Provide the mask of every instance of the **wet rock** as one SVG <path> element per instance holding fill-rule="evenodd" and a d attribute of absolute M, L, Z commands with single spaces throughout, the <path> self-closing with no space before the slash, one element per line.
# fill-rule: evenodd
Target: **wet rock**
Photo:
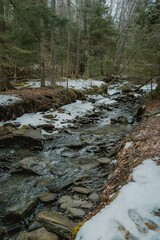
<path fill-rule="evenodd" d="M 14 223 L 7 225 L 7 233 L 10 234 L 14 234 L 20 231 L 22 227 L 21 223 Z"/>
<path fill-rule="evenodd" d="M 6 231 L 5 227 L 1 227 L 0 225 L 0 239 L 2 239 L 3 240 L 6 233 Z"/>
<path fill-rule="evenodd" d="M 59 238 L 57 234 L 53 233 L 52 233 L 48 231 L 43 227 L 44 228 L 41 228 L 32 232 L 29 233 L 25 232 L 21 233 L 19 237 L 18 236 L 17 240 L 58 240 Z"/>
<path fill-rule="evenodd" d="M 68 208 L 68 213 L 72 215 L 73 217 L 82 219 L 85 215 L 85 212 L 83 210 L 75 208 Z"/>
<path fill-rule="evenodd" d="M 54 119 L 56 116 L 52 114 L 47 114 L 42 116 L 44 117 L 42 118 L 50 119 Z"/>
<path fill-rule="evenodd" d="M 28 230 L 29 232 L 34 231 L 42 227 L 42 226 L 39 222 L 35 221 L 29 226 Z"/>
<path fill-rule="evenodd" d="M 20 202 L 7 208 L 6 210 L 5 219 L 6 222 L 14 221 L 18 221 L 23 219 L 30 213 L 31 213 L 34 208 L 38 203 L 38 199 L 36 198 L 32 198 L 34 199 L 26 199 L 26 201 Z"/>
<path fill-rule="evenodd" d="M 78 208 L 83 206 L 87 204 L 88 204 L 88 202 L 80 199 L 75 199 L 68 195 L 65 195 L 61 197 L 58 201 L 58 202 L 60 205 L 60 209 L 65 210 L 67 210 L 69 208 Z"/>
<path fill-rule="evenodd" d="M 87 203 L 80 206 L 84 209 L 92 209 L 93 208 L 93 204 L 91 203 Z"/>
<path fill-rule="evenodd" d="M 74 187 L 73 186 L 72 191 L 75 192 L 87 195 L 91 193 L 91 190 L 87 188 L 79 187 Z"/>
<path fill-rule="evenodd" d="M 40 130 L 35 130 L 30 127 L 26 126 L 23 126 L 23 127 L 13 132 L 14 141 L 16 141 L 19 145 L 24 146 L 28 146 L 32 147 L 35 146 L 39 146 L 43 148 L 43 142 L 45 139 L 43 135 L 42 135 Z"/>
<path fill-rule="evenodd" d="M 142 106 L 140 106 L 137 111 L 135 115 L 133 116 L 135 117 L 137 122 L 140 122 L 146 110 L 146 106 L 144 105 Z"/>
<path fill-rule="evenodd" d="M 91 200 L 93 202 L 97 202 L 99 199 L 99 195 L 97 193 L 93 193 L 89 196 L 89 200 Z"/>
<path fill-rule="evenodd" d="M 72 231 L 75 226 L 75 224 L 70 220 L 61 214 L 57 212 L 42 212 L 37 215 L 37 220 L 45 226 L 43 227 L 45 227 L 51 231 L 58 234 L 59 235 L 66 238 L 70 238 L 69 237 Z"/>
<path fill-rule="evenodd" d="M 108 158 L 99 158 L 97 159 L 99 163 L 104 164 L 110 164 L 112 161 L 112 159 Z"/>
<path fill-rule="evenodd" d="M 56 127 L 52 124 L 40 124 L 42 125 L 38 125 L 38 128 L 42 129 L 46 131 L 53 131 L 55 128 Z"/>
<path fill-rule="evenodd" d="M 39 196 L 39 200 L 44 203 L 48 203 L 54 201 L 56 199 L 56 195 L 52 193 L 45 193 L 40 195 Z"/>
<path fill-rule="evenodd" d="M 127 93 L 129 93 L 133 91 L 131 87 L 129 85 L 125 84 L 124 85 L 122 88 L 122 94 Z"/>
<path fill-rule="evenodd" d="M 84 170 L 89 170 L 97 167 L 101 165 L 100 164 L 96 162 L 94 163 L 84 164 L 79 167 Z"/>
<path fill-rule="evenodd" d="M 18 163 L 14 170 L 12 170 L 11 174 L 19 173 L 23 173 L 37 175 L 42 175 L 48 172 L 49 167 L 50 169 L 50 164 L 49 160 L 45 159 L 39 159 L 35 157 L 27 157 L 29 158 L 25 158 Z"/>
<path fill-rule="evenodd" d="M 4 126 L 0 127 L 0 137 L 3 136 L 11 134 L 16 130 L 14 127 L 8 126 Z"/>
<path fill-rule="evenodd" d="M 3 127 L 4 126 L 0 127 L 0 148 L 3 148 L 12 144 L 13 140 L 13 133 L 15 130 L 15 128 L 9 126 Z"/>

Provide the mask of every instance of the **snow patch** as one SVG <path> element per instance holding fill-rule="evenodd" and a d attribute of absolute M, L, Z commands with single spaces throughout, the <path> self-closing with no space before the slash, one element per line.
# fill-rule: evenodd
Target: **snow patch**
<path fill-rule="evenodd" d="M 121 189 L 116 199 L 108 206 L 107 206 L 99 213 L 87 222 L 84 225 L 80 230 L 75 240 L 125 240 L 127 235 L 129 237 L 126 239 L 143 240 L 152 240 L 150 239 L 159 240 L 160 238 L 160 218 L 154 215 L 154 211 L 158 210 L 160 206 L 160 166 L 157 166 L 153 160 L 145 160 L 141 165 L 136 168 L 133 173 L 133 182 L 129 183 Z"/>
<path fill-rule="evenodd" d="M 95 80 L 91 79 L 86 80 L 82 79 L 73 80 L 69 79 L 68 82 L 68 87 L 71 88 L 78 90 L 90 89 L 91 88 L 95 86 L 98 87 L 102 87 L 100 86 L 104 85 L 106 84 L 102 81 Z M 57 82 L 57 85 L 65 87 L 67 87 L 67 80 L 63 82 Z"/>
<path fill-rule="evenodd" d="M 16 96 L 17 95 L 0 95 L 0 105 L 4 105 L 2 106 L 7 105 L 9 105 L 21 100 L 21 98 Z"/>
<path fill-rule="evenodd" d="M 87 112 L 92 111 L 94 107 L 93 107 L 92 103 L 88 102 L 83 102 L 78 100 L 74 103 L 72 103 L 61 107 L 59 111 L 48 111 L 44 113 L 40 112 L 28 114 L 24 114 L 24 115 L 12 121 L 7 121 L 10 122 L 18 122 L 22 124 L 20 125 L 31 125 L 36 126 L 44 124 L 50 124 L 54 125 L 57 129 L 65 127 L 74 124 L 69 123 L 69 121 L 75 119 L 76 116 L 84 116 Z M 50 115 L 51 114 L 53 115 L 53 119 L 47 119 L 43 116 L 47 115 Z M 4 122 L 1 122 L 0 125 L 3 125 Z"/>

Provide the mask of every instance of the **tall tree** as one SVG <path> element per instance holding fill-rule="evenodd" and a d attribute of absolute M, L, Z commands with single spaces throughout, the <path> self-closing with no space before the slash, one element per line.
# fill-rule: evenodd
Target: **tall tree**
<path fill-rule="evenodd" d="M 5 55 L 4 57 L 5 41 L 5 33 L 6 29 L 5 25 L 4 10 L 4 0 L 1 0 L 0 3 L 0 90 L 3 91 L 7 89 L 7 84 L 8 86 L 7 79 L 7 75 L 6 71 L 4 67 Z"/>
<path fill-rule="evenodd" d="M 56 50 L 55 52 L 56 44 L 56 26 L 55 22 L 56 16 L 56 0 L 51 0 L 51 10 L 52 16 L 51 20 L 52 18 L 51 31 L 51 85 L 54 86 L 55 84 L 55 77 L 56 61 Z"/>

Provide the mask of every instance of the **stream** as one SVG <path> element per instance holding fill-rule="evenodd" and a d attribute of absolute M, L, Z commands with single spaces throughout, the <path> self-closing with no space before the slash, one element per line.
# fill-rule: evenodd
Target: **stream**
<path fill-rule="evenodd" d="M 5 229 L 4 239 L 16 239 L 20 231 L 27 230 L 32 231 L 40 227 L 34 217 L 40 212 L 45 211 L 53 211 L 62 213 L 71 220 L 76 223 L 85 216 L 88 212 L 92 211 L 99 202 L 99 198 L 107 182 L 107 178 L 113 170 L 116 164 L 115 155 L 120 148 L 122 139 L 128 134 L 137 123 L 133 122 L 136 111 L 141 104 L 141 95 L 115 93 L 109 97 L 114 101 L 109 104 L 104 103 L 103 101 L 99 102 L 100 97 L 96 96 L 87 96 L 85 101 L 93 104 L 94 109 L 88 112 L 83 116 L 70 120 L 71 125 L 61 129 L 52 134 L 46 134 L 46 139 L 43 144 L 43 150 L 37 151 L 27 147 L 21 147 L 16 143 L 12 146 L 0 150 L 0 202 L 1 206 L 0 211 L 0 217 L 1 229 Z M 104 95 L 103 98 L 108 98 L 108 95 Z M 77 208 L 77 213 L 72 210 Z"/>

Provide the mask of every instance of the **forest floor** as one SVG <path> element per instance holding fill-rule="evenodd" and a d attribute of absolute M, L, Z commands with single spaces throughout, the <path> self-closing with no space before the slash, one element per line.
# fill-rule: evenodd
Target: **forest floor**
<path fill-rule="evenodd" d="M 117 164 L 114 170 L 109 177 L 105 188 L 101 197 L 100 203 L 96 210 L 89 215 L 87 217 L 81 224 L 74 229 L 73 234 L 75 234 L 80 229 L 76 239 L 88 240 L 90 238 L 97 240 L 102 239 L 107 237 L 108 240 L 113 238 L 108 234 L 115 231 L 116 237 L 120 236 L 116 230 L 109 227 L 103 227 L 108 224 L 112 226 L 112 224 L 109 224 L 114 218 L 116 222 L 119 222 L 119 217 L 121 220 L 122 225 L 119 225 L 118 230 L 125 237 L 115 238 L 116 239 L 134 239 L 136 240 L 143 239 L 142 235 L 139 239 L 139 233 L 137 233 L 137 237 L 135 237 L 138 225 L 145 228 L 144 233 L 146 234 L 144 239 L 153 239 L 152 233 L 154 235 L 155 239 L 159 239 L 160 235 L 160 225 L 155 224 L 153 221 L 145 222 L 141 216 L 135 211 L 130 217 L 132 220 L 130 224 L 126 216 L 126 226 L 125 223 L 125 210 L 121 215 L 121 219 L 120 216 L 119 209 L 125 208 L 123 205 L 126 199 L 128 199 L 131 209 L 134 205 L 132 202 L 137 201 L 131 197 L 132 193 L 126 192 L 123 200 L 118 203 L 119 199 L 122 194 L 119 194 L 123 188 L 127 188 L 130 183 L 135 182 L 133 175 L 135 168 L 145 165 L 146 160 L 156 160 L 156 164 L 159 169 L 160 161 L 160 99 L 149 98 L 146 102 L 146 108 L 147 116 L 144 116 L 143 120 L 132 131 L 124 140 L 121 148 L 118 153 L 116 160 L 117 160 Z M 137 196 L 138 200 L 141 196 L 144 206 L 153 197 L 155 196 L 151 196 L 149 190 L 147 200 L 145 193 L 143 197 L 143 191 L 141 192 L 139 188 L 139 196 Z M 142 176 L 139 176 L 142 180 L 146 178 L 148 173 L 145 167 L 142 171 Z M 134 234 L 129 231 L 135 229 L 130 226 L 135 222 L 136 228 Z M 94 231 L 95 225 L 97 229 L 99 225 L 102 225 L 98 232 Z M 160 197 L 160 194 L 157 188 L 157 196 Z M 83 224 L 87 219 L 87 223 L 83 225 Z M 156 216 L 160 217 L 159 212 Z M 117 209 L 115 215 L 114 214 L 115 209 Z M 128 224 L 128 230 L 125 228 Z M 108 233 L 104 229 L 108 229 Z M 138 232 L 142 233 L 138 228 Z M 108 217 L 108 223 L 106 222 Z M 100 230 L 102 227 L 102 231 Z"/>

